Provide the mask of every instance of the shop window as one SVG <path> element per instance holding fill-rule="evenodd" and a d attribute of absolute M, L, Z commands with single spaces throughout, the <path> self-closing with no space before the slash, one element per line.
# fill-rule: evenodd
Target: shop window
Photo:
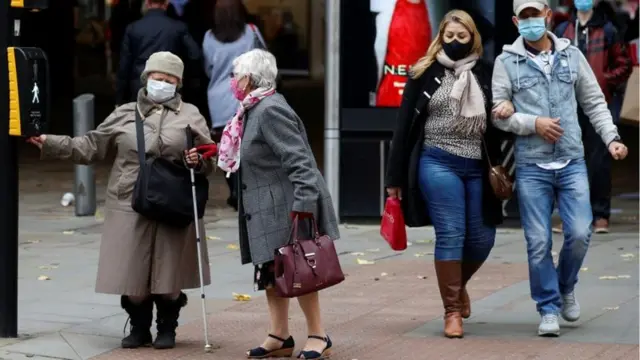
<path fill-rule="evenodd" d="M 270 50 L 276 57 L 282 75 L 308 75 L 309 71 L 310 13 L 311 0 L 246 0 L 245 4 L 250 14 L 255 18 L 256 24 L 261 30 Z"/>

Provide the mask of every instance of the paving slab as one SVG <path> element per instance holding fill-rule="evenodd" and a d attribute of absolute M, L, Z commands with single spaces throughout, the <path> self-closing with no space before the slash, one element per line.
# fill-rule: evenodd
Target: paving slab
<path fill-rule="evenodd" d="M 45 357 L 69 360 L 84 360 L 79 355 L 60 333 L 51 334 L 31 339 L 1 348 L 2 350 L 11 353 L 23 354 L 27 356 L 32 355 L 36 355 Z"/>
<path fill-rule="evenodd" d="M 117 338 L 74 333 L 63 332 L 61 335 L 69 345 L 76 353 L 79 358 L 83 360 L 92 358 L 101 354 L 107 352 L 120 345 L 121 339 Z"/>

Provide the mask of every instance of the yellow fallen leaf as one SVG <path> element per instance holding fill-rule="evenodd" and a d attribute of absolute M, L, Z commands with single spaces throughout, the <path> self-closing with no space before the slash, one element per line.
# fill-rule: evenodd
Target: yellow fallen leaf
<path fill-rule="evenodd" d="M 38 280 L 41 281 L 46 281 L 51 279 L 48 276 L 42 275 L 38 277 Z"/>
<path fill-rule="evenodd" d="M 351 255 L 356 256 L 363 256 L 366 254 L 362 252 L 352 252 Z"/>
<path fill-rule="evenodd" d="M 588 271 L 588 267 L 582 267 L 580 270 L 584 272 Z"/>
<path fill-rule="evenodd" d="M 615 280 L 619 278 L 616 276 L 600 276 L 599 279 L 602 280 Z"/>
<path fill-rule="evenodd" d="M 614 306 L 616 307 L 604 307 L 603 310 L 607 311 L 618 310 L 619 308 L 619 306 Z"/>
<path fill-rule="evenodd" d="M 245 294 L 232 293 L 233 299 L 236 301 L 250 301 L 252 296 Z"/>
<path fill-rule="evenodd" d="M 239 248 L 239 246 L 235 244 L 229 244 L 225 247 L 228 249 L 234 250 L 238 250 Z"/>
<path fill-rule="evenodd" d="M 63 234 L 66 235 L 73 235 L 75 232 L 72 230 L 66 230 L 68 231 L 63 231 Z"/>
<path fill-rule="evenodd" d="M 206 239 L 209 240 L 221 240 L 221 238 L 214 236 L 207 236 Z"/>
<path fill-rule="evenodd" d="M 358 264 L 361 265 L 367 265 L 376 264 L 374 263 L 376 262 L 363 259 L 358 258 L 357 261 Z"/>
<path fill-rule="evenodd" d="M 100 210 L 96 210 L 96 212 L 94 216 L 97 221 L 105 220 L 104 219 L 104 215 Z"/>
<path fill-rule="evenodd" d="M 373 249 L 368 249 L 365 251 L 370 252 L 379 252 L 380 250 L 379 248 L 375 248 Z"/>

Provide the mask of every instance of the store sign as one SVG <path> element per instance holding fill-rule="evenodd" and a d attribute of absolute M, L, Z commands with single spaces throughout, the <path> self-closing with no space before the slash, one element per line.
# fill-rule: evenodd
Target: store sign
<path fill-rule="evenodd" d="M 49 69 L 47 57 L 43 50 L 39 48 L 21 47 L 8 47 L 9 95 L 9 135 L 16 136 L 35 136 L 46 132 L 48 128 L 50 103 L 49 98 Z"/>
<path fill-rule="evenodd" d="M 380 107 L 396 107 L 400 105 L 404 88 L 412 65 L 425 55 L 432 39 L 431 28 L 429 17 L 428 4 L 426 0 L 371 0 L 371 12 L 376 14 L 376 37 L 374 46 L 378 73 L 378 80 L 375 92 L 370 94 L 369 105 Z"/>

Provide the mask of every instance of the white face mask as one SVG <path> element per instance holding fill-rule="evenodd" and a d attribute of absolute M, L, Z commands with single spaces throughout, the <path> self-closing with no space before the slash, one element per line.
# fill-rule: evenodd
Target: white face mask
<path fill-rule="evenodd" d="M 174 97 L 176 90 L 176 85 L 170 84 L 163 81 L 148 79 L 146 88 L 148 96 L 151 100 L 157 103 L 161 103 Z"/>

